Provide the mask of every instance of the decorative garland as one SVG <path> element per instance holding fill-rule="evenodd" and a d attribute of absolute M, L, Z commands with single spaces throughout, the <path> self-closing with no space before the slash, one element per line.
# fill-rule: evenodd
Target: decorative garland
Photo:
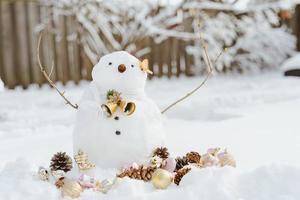
<path fill-rule="evenodd" d="M 192 170 L 192 167 L 202 168 L 215 166 L 220 167 L 229 166 L 236 167 L 236 163 L 232 155 L 225 150 L 221 151 L 221 148 L 212 148 L 207 150 L 207 153 L 201 155 L 199 152 L 191 151 L 182 157 L 178 157 L 175 159 L 169 156 L 170 155 L 166 147 L 160 147 L 153 150 L 149 163 L 139 165 L 136 163 L 126 166 L 117 173 L 116 177 L 112 180 L 106 179 L 102 181 L 96 179 L 96 178 L 86 175 L 85 172 L 95 167 L 95 165 L 89 162 L 87 154 L 80 150 L 78 152 L 74 157 L 76 163 L 80 172 L 80 173 L 77 179 L 71 179 L 66 177 L 66 173 L 70 172 L 73 167 L 71 157 L 64 152 L 59 152 L 53 155 L 49 169 L 42 167 L 39 168 L 38 173 L 39 180 L 53 182 L 56 187 L 60 190 L 63 197 L 68 196 L 72 198 L 78 198 L 83 190 L 91 190 L 98 192 L 106 193 L 113 188 L 120 179 L 126 177 L 133 179 L 142 180 L 146 182 L 150 181 L 155 188 L 160 189 L 165 189 L 173 183 L 179 185 L 183 177 Z"/>

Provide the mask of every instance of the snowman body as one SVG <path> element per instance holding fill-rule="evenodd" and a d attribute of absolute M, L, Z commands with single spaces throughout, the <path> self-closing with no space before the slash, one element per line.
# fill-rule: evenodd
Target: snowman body
<path fill-rule="evenodd" d="M 89 160 L 102 168 L 118 168 L 136 162 L 144 162 L 154 148 L 163 145 L 164 141 L 164 133 L 160 111 L 154 102 L 148 98 L 144 90 L 147 76 L 146 72 L 142 71 L 139 66 L 140 62 L 138 59 L 124 51 L 119 51 L 102 57 L 99 62 L 94 68 L 92 72 L 92 76 L 93 80 L 83 95 L 77 115 L 73 136 L 74 154 L 80 150 L 84 151 L 89 156 Z M 109 118 L 101 108 L 101 105 L 107 103 L 107 92 L 112 89 L 121 93 L 121 97 L 127 102 L 133 102 L 136 106 L 135 110 L 130 116 L 119 109 Z"/>

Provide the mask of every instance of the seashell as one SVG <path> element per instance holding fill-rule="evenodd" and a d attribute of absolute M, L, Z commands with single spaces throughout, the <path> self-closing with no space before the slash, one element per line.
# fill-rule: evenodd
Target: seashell
<path fill-rule="evenodd" d="M 164 164 L 163 169 L 167 170 L 167 171 L 172 173 L 172 171 L 173 173 L 176 167 L 176 162 L 174 158 L 170 157 L 166 159 L 165 162 L 165 166 Z"/>
<path fill-rule="evenodd" d="M 62 195 L 63 197 L 66 196 L 73 198 L 78 198 L 83 190 L 80 184 L 76 181 L 71 180 L 67 179 L 64 179 L 64 183 L 62 187 Z"/>
<path fill-rule="evenodd" d="M 228 166 L 236 167 L 236 162 L 233 156 L 226 151 L 218 154 L 219 164 L 221 167 Z"/>
<path fill-rule="evenodd" d="M 47 169 L 43 167 L 39 167 L 38 172 L 38 176 L 40 180 L 44 181 L 48 181 L 49 179 L 50 174 L 49 173 Z"/>

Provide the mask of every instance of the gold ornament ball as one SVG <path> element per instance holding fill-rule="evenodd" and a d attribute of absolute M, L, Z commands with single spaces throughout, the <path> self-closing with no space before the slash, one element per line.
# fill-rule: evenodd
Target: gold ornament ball
<path fill-rule="evenodd" d="M 82 192 L 82 188 L 80 184 L 76 181 L 68 180 L 64 180 L 64 183 L 62 187 L 62 196 L 68 196 L 72 198 L 77 198 L 79 197 L 81 192 Z"/>
<path fill-rule="evenodd" d="M 173 178 L 170 172 L 167 171 L 162 169 L 158 169 L 153 173 L 151 181 L 154 187 L 158 189 L 165 189 L 172 183 L 173 179 Z"/>

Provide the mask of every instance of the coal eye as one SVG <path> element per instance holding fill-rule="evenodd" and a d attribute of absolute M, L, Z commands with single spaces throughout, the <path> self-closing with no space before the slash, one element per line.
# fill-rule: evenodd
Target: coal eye
<path fill-rule="evenodd" d="M 112 65 L 112 62 L 107 63 L 110 65 Z"/>
<path fill-rule="evenodd" d="M 131 65 L 132 69 L 134 66 L 135 65 Z"/>

